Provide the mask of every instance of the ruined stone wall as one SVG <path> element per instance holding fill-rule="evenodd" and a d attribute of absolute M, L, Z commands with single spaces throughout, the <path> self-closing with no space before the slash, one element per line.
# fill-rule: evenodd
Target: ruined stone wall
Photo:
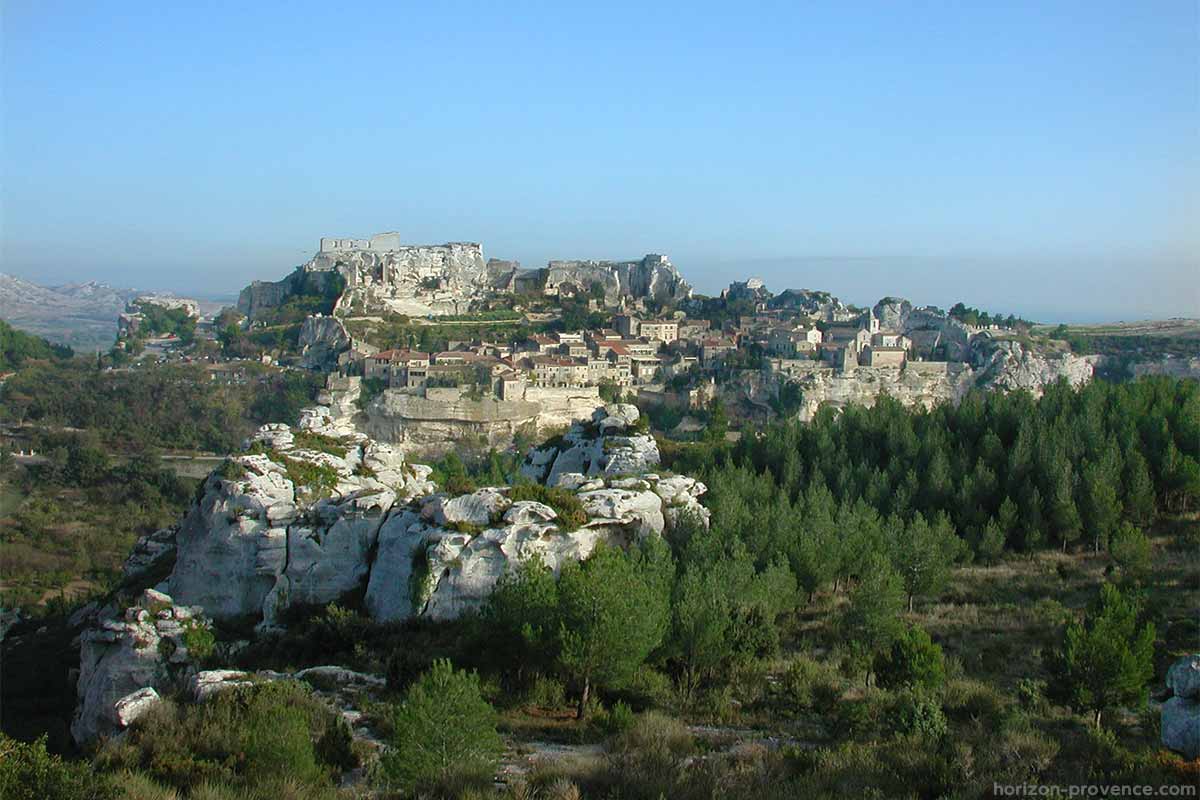
<path fill-rule="evenodd" d="M 456 389 L 427 389 L 423 395 L 390 390 L 384 392 L 372 402 L 367 411 L 357 422 L 357 427 L 372 438 L 394 444 L 403 450 L 446 451 L 467 440 L 479 441 L 491 447 L 502 448 L 509 446 L 518 430 L 541 433 L 588 417 L 602 404 L 597 387 L 567 388 L 527 387 L 521 399 L 503 399 L 492 397 L 468 399 Z"/>

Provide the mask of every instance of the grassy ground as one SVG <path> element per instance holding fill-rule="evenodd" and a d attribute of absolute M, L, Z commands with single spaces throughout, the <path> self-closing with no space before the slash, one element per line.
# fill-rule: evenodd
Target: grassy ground
<path fill-rule="evenodd" d="M 168 506 L 149 507 L 132 503 L 110 503 L 101 489 L 85 489 L 35 485 L 23 487 L 12 482 L 0 482 L 0 601 L 6 607 L 21 606 L 31 609 L 41 608 L 52 602 L 77 600 L 101 588 L 119 574 L 120 568 L 138 536 L 150 532 L 175 520 L 182 509 Z"/>
<path fill-rule="evenodd" d="M 1129 708 L 1107 715 L 1105 723 L 1120 748 L 1109 752 L 1106 738 L 1097 738 L 1085 717 L 1047 700 L 1042 691 L 1049 676 L 1042 656 L 1060 647 L 1064 621 L 1083 612 L 1111 571 L 1107 558 L 1086 552 L 1066 554 L 1050 551 L 1031 557 L 1013 556 L 992 566 L 974 565 L 958 568 L 940 598 L 918 602 L 906 621 L 925 627 L 946 652 L 948 680 L 940 695 L 958 761 L 977 764 L 978 775 L 1019 775 L 1034 768 L 1044 780 L 1066 781 L 1073 775 L 1109 780 L 1124 754 L 1159 752 L 1156 709 Z M 882 718 L 870 717 L 860 730 L 845 722 L 847 706 L 885 707 L 899 696 L 868 685 L 861 675 L 844 673 L 838 619 L 847 601 L 845 593 L 822 593 L 787 622 L 780 655 L 734 675 L 728 688 L 683 705 L 678 697 L 660 697 L 654 704 L 686 725 L 698 749 L 724 758 L 750 747 L 797 752 L 814 748 L 832 754 L 855 750 L 864 774 L 881 781 L 893 778 L 904 749 L 884 734 Z M 1150 695 L 1161 694 L 1167 666 L 1200 644 L 1200 523 L 1196 515 L 1163 523 L 1153 536 L 1153 578 L 1142 587 L 1147 613 L 1157 627 L 1156 668 Z M 604 739 L 603 721 L 575 722 L 567 700 L 557 707 L 514 704 L 503 712 L 502 729 L 519 754 L 526 742 L 572 743 L 576 747 L 542 756 L 538 770 L 565 774 L 581 786 L 594 779 L 587 771 L 600 769 L 591 745 Z M 813 767 L 814 795 L 848 789 L 854 764 L 835 767 Z M 818 687 L 812 700 L 789 674 L 798 671 L 815 677 L 810 686 L 828 685 L 830 696 L 823 700 Z M 918 774 L 942 757 L 910 743 Z M 1169 776 L 1190 775 L 1182 766 L 1161 773 Z"/>

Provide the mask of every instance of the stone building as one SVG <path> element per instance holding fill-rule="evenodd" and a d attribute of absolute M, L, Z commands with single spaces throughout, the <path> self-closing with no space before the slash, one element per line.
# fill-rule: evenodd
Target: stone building
<path fill-rule="evenodd" d="M 588 376 L 588 364 L 573 359 L 556 356 L 540 356 L 532 357 L 534 381 L 538 386 L 583 386 L 587 384 Z"/>
<path fill-rule="evenodd" d="M 902 366 L 906 360 L 907 352 L 905 348 L 899 347 L 877 346 L 872 344 L 864 348 L 861 361 L 862 365 L 872 367 L 889 367 Z"/>
<path fill-rule="evenodd" d="M 365 358 L 363 371 L 364 377 L 370 379 L 382 379 L 391 388 L 404 388 L 425 386 L 431 361 L 430 354 L 417 351 L 394 349 L 380 352 Z"/>

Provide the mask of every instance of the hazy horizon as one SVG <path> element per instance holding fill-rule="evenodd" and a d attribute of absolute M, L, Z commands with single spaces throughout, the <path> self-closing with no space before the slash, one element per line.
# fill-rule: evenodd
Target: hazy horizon
<path fill-rule="evenodd" d="M 0 270 L 43 284 L 89 281 L 194 294 L 231 295 L 252 279 L 276 280 L 312 256 L 319 237 L 398 230 L 406 242 L 479 241 L 489 255 L 540 268 L 551 258 L 628 259 L 665 252 L 699 291 L 713 295 L 732 280 L 761 276 L 770 288 L 821 288 L 859 305 L 890 294 L 944 307 L 956 301 L 1045 320 L 1091 321 L 1197 316 L 1200 311 L 1200 9 L 1189 1 L 1138 5 L 1116 2 L 898 5 L 862 2 L 785 7 L 611 4 L 601 8 L 358 5 L 352 13 L 315 4 L 211 8 L 46 4 L 5 7 L 2 32 L 3 128 Z"/>

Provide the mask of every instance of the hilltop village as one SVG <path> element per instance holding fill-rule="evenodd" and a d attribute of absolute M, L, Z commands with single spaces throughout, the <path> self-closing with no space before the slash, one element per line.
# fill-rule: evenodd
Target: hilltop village
<path fill-rule="evenodd" d="M 973 388 L 1027 389 L 1038 395 L 1043 386 L 1062 377 L 1075 386 L 1092 378 L 1097 359 L 1077 356 L 1048 337 L 1031 338 L 1031 323 L 958 305 L 948 311 L 889 297 L 868 308 L 845 304 L 827 292 L 791 289 L 775 294 L 758 279 L 733 282 L 717 297 L 698 296 L 667 257 L 655 253 L 630 261 L 554 260 L 538 269 L 484 256 L 479 244 L 407 245 L 394 232 L 365 239 L 324 238 L 312 259 L 278 282 L 255 282 L 242 291 L 237 307 L 200 319 L 193 304 L 177 298 L 138 297 L 123 316 L 117 357 L 200 360 L 214 382 L 238 383 L 260 369 L 301 369 L 327 375 L 325 400 L 339 424 L 411 449 L 443 449 L 467 437 L 490 447 L 507 447 L 520 429 L 543 433 L 587 417 L 606 401 L 627 400 L 642 406 L 659 432 L 685 438 L 701 429 L 716 406 L 735 428 L 781 416 L 811 419 L 823 405 L 871 404 L 884 393 L 910 406 L 958 400 Z"/>

